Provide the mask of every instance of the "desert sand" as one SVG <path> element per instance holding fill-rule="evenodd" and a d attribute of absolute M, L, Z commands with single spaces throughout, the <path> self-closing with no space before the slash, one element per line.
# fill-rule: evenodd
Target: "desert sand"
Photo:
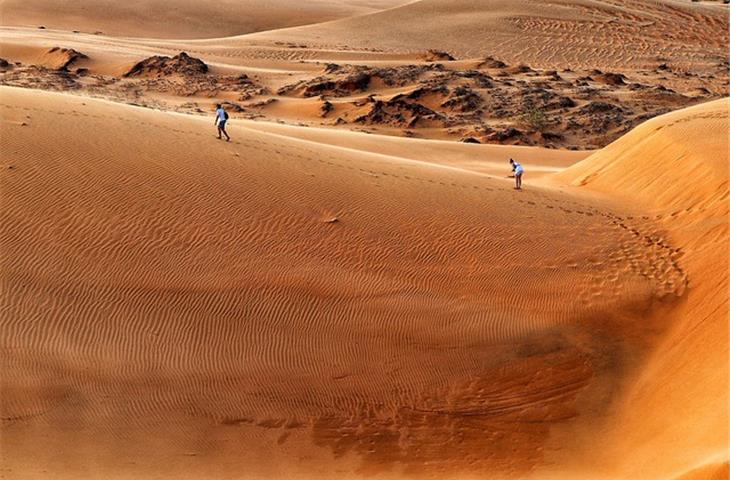
<path fill-rule="evenodd" d="M 174 12 L 165 1 L 138 4 L 0 2 L 0 266 L 0 478 L 14 478 L 559 479 L 728 479 L 728 316 L 730 116 L 727 9 L 718 2 L 573 1 L 543 2 L 347 1 L 182 3 Z M 211 107 L 223 101 L 231 115 L 231 142 L 216 140 Z M 507 159 L 516 157 L 526 168 L 524 191 L 514 191 Z M 147 8 L 165 22 L 137 21 L 140 10 Z"/>
<path fill-rule="evenodd" d="M 295 2 L 288 0 L 268 0 L 264 2 L 245 0 L 194 1 L 190 0 L 154 0 L 123 2 L 108 0 L 83 0 L 74 2 L 41 0 L 1 0 L 2 25 L 42 27 L 71 31 L 82 29 L 89 33 L 158 38 L 179 38 L 183 39 L 221 37 L 322 22 L 375 12 L 404 3 L 407 0 L 308 0 L 304 2 Z"/>

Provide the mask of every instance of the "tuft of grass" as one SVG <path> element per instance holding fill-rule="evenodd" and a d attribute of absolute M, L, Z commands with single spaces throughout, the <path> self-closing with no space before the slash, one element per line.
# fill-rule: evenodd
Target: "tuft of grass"
<path fill-rule="evenodd" d="M 545 113 L 542 109 L 533 106 L 529 106 L 525 108 L 525 109 L 521 117 L 522 122 L 528 127 L 536 131 L 542 132 L 546 128 L 548 121 L 547 115 Z"/>

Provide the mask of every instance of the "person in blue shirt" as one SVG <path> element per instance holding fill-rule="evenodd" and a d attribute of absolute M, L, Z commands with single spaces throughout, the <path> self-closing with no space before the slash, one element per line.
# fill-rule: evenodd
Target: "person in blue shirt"
<path fill-rule="evenodd" d="M 226 141 L 230 141 L 230 138 L 228 134 L 225 129 L 226 123 L 229 117 L 227 113 L 224 109 L 221 104 L 216 104 L 215 126 L 217 126 L 218 134 L 218 139 L 222 139 L 221 138 L 222 133 L 226 137 Z"/>
<path fill-rule="evenodd" d="M 516 184 L 515 189 L 521 190 L 522 181 L 522 177 L 524 170 L 521 164 L 517 162 L 510 158 L 510 162 L 513 171 Z"/>

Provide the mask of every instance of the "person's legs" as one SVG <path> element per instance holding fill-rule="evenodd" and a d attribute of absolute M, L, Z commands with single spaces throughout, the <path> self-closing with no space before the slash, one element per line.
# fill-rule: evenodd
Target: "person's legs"
<path fill-rule="evenodd" d="M 220 125 L 217 125 L 218 136 L 216 137 L 219 139 L 221 139 L 221 134 L 222 130 Z"/>
<path fill-rule="evenodd" d="M 221 132 L 226 138 L 228 142 L 231 139 L 226 131 L 226 122 L 221 120 L 218 124 L 219 140 L 221 137 Z"/>
<path fill-rule="evenodd" d="M 515 175 L 516 183 L 516 187 L 517 189 L 521 189 L 522 177 L 522 173 Z"/>

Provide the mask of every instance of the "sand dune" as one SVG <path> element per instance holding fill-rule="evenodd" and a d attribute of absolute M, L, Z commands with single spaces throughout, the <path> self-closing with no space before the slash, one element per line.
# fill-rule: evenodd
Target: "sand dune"
<path fill-rule="evenodd" d="M 0 0 L 0 9 L 3 25 L 42 27 L 66 30 L 76 30 L 93 33 L 98 31 L 106 34 L 155 38 L 217 38 L 285 27 L 314 23 L 362 14 L 392 7 L 406 1 L 394 0 L 376 0 L 358 1 L 336 0 L 308 0 L 304 2 L 293 2 L 286 0 L 269 0 L 264 3 L 251 0 L 220 0 L 215 2 L 182 0 L 127 1 L 123 2 L 108 0 L 57 1 L 39 0 Z"/>
<path fill-rule="evenodd" d="M 386 135 L 581 150 L 600 149 L 649 117 L 721 97 L 727 89 L 728 73 L 719 60 L 698 69 L 685 70 L 673 64 L 658 64 L 651 70 L 622 69 L 618 72 L 576 69 L 557 71 L 476 59 L 425 64 L 418 54 L 401 54 L 399 59 L 383 60 L 393 54 L 369 54 L 369 59 L 359 58 L 363 53 L 346 49 L 337 53 L 346 63 L 324 63 L 329 52 L 284 43 L 267 47 L 236 47 L 236 39 L 221 40 L 217 43 L 128 39 L 53 31 L 6 27 L 0 30 L 0 57 L 9 63 L 0 73 L 0 84 L 48 90 L 68 91 L 186 113 L 202 113 L 213 106 L 214 100 L 227 100 L 229 108 L 247 118 L 260 118 L 294 124 L 365 131 Z"/>
<path fill-rule="evenodd" d="M 423 52 L 427 49 L 446 50 L 460 58 L 472 58 L 487 55 L 495 55 L 509 63 L 523 63 L 548 68 L 583 67 L 596 68 L 637 66 L 642 67 L 653 66 L 659 57 L 669 58 L 681 64 L 699 64 L 726 57 L 726 47 L 729 41 L 727 10 L 718 5 L 706 5 L 674 0 L 651 1 L 647 0 L 629 1 L 567 0 L 548 2 L 533 0 L 422 0 L 390 10 L 311 26 L 261 33 L 247 37 L 253 40 L 281 40 L 330 47 L 346 45 L 352 48 L 372 48 L 396 51 Z"/>
<path fill-rule="evenodd" d="M 719 336 L 726 299 L 717 294 L 715 309 L 701 300 L 727 278 L 718 263 L 710 278 L 696 270 L 710 254 L 688 252 L 696 234 L 678 235 L 672 215 L 642 218 L 646 208 L 585 190 L 600 186 L 600 175 L 584 181 L 602 161 L 620 169 L 620 142 L 564 173 L 583 189 L 545 183 L 517 193 L 496 169 L 400 158 L 397 145 L 382 147 L 377 136 L 360 134 L 352 149 L 333 131 L 327 141 L 299 128 L 235 122 L 230 144 L 214 139 L 208 119 L 154 111 L 83 98 L 4 87 L 2 91 L 2 216 L 0 239 L 3 269 L 2 366 L 2 446 L 7 474 L 31 478 L 51 470 L 57 478 L 148 476 L 198 478 L 245 475 L 249 478 L 341 478 L 345 476 L 459 478 L 472 474 L 513 477 L 560 467 L 566 472 L 589 468 L 554 447 L 563 434 L 573 439 L 565 443 L 579 459 L 581 439 L 627 434 L 638 451 L 600 459 L 608 472 L 623 457 L 620 475 L 674 447 L 674 460 L 645 473 L 681 473 L 697 466 L 697 456 L 719 449 L 721 408 L 721 358 L 728 344 Z M 726 102 L 681 112 L 638 130 L 633 137 L 675 145 L 670 135 L 677 128 L 704 129 L 722 120 Z M 694 422 L 676 422 L 678 431 L 692 436 L 692 448 L 678 442 L 665 422 L 674 415 L 654 405 L 658 395 L 673 395 L 697 409 Z M 504 148 L 433 142 L 432 151 L 480 148 L 486 163 L 504 161 Z M 703 240 L 726 241 L 727 227 L 698 211 L 693 218 L 709 229 Z M 693 390 L 672 388 L 705 364 L 717 369 Z M 659 426 L 667 433 L 645 442 L 640 433 Z M 653 128 L 673 122 L 664 139 L 652 140 Z M 681 361 L 694 352 L 699 363 L 685 366 Z M 599 426 L 621 418 L 614 432 Z"/>
<path fill-rule="evenodd" d="M 671 113 L 647 122 L 623 138 L 575 166 L 558 175 L 560 179 L 591 189 L 623 195 L 630 201 L 642 204 L 649 217 L 658 220 L 670 230 L 672 240 L 690 279 L 688 292 L 684 302 L 664 318 L 670 328 L 619 407 L 617 426 L 608 443 L 611 461 L 626 455 L 645 455 L 648 459 L 639 465 L 630 456 L 623 466 L 637 476 L 657 475 L 667 478 L 694 460 L 706 458 L 727 462 L 728 388 L 728 217 L 729 213 L 728 190 L 730 147 L 727 133 L 730 129 L 730 100 L 726 99 Z M 717 466 L 699 470 L 707 472 L 727 472 L 726 462 L 724 467 Z M 697 478 L 716 478 L 711 475 L 697 474 Z"/>
<path fill-rule="evenodd" d="M 0 30 L 0 56 L 10 67 L 0 71 L 0 84 L 47 90 L 67 91 L 185 113 L 203 113 L 217 100 L 225 100 L 245 117 L 398 136 L 592 151 L 607 145 L 643 121 L 663 113 L 727 96 L 730 82 L 726 47 L 730 41 L 727 7 L 687 1 L 561 0 L 556 2 L 491 0 L 469 1 L 422 0 L 408 3 L 325 1 L 295 5 L 287 0 L 277 2 L 237 4 L 184 3 L 171 10 L 164 1 L 147 2 L 156 25 L 140 22 L 129 12 L 140 11 L 137 5 L 78 4 L 84 9 L 77 26 L 59 25 L 66 30 L 39 29 L 34 26 L 3 26 Z M 176 57 L 182 52 L 207 64 L 206 74 L 171 79 L 166 75 L 126 76 L 136 63 L 159 56 Z M 65 60 L 48 58 L 50 49 L 78 52 L 87 56 L 59 74 L 57 67 Z M 139 38 L 115 36 L 116 30 L 94 34 L 98 19 L 106 19 L 121 29 L 130 22 Z M 3 9 L 10 12 L 6 25 L 29 13 L 12 2 Z M 341 8 L 338 20 L 328 21 L 323 12 Z M 52 20 L 66 21 L 50 7 L 42 11 Z M 306 26 L 278 28 L 292 22 L 306 22 Z M 58 4 L 69 16 L 76 8 Z M 303 8 L 313 16 L 293 15 Z M 214 27 L 219 30 L 213 33 L 194 30 Z M 46 1 L 26 7 L 40 10 Z M 255 30 L 267 30 L 243 35 L 225 36 Z M 256 22 L 255 28 L 238 24 Z M 156 38 L 169 36 L 198 38 Z"/>
<path fill-rule="evenodd" d="M 0 478 L 367 479 L 693 480 L 728 479 L 728 337 L 730 106 L 730 87 L 728 9 L 717 2 L 666 0 L 342 0 L 67 2 L 0 0 Z M 231 142 L 216 140 L 210 109 L 222 101 L 230 113 Z M 526 166 L 525 190 L 515 192 L 506 161 L 513 156 Z"/>
<path fill-rule="evenodd" d="M 683 214 L 672 210 L 692 208 L 689 213 L 696 210 L 703 212 L 710 210 L 720 214 L 724 213 L 728 175 L 728 165 L 726 161 L 728 139 L 719 133 L 727 130 L 730 105 L 727 98 L 674 112 L 648 121 L 630 133 L 579 164 L 563 172 L 557 178 L 595 190 L 625 195 L 633 200 L 639 200 L 653 210 L 663 212 L 670 211 L 669 215 L 675 217 Z M 702 135 L 707 131 L 714 133 L 710 135 Z"/>
<path fill-rule="evenodd" d="M 332 129 L 322 128 L 292 128 L 291 126 L 267 122 L 254 122 L 246 126 L 249 128 L 313 142 L 340 147 L 346 150 L 372 153 L 384 158 L 389 157 L 402 162 L 407 161 L 429 165 L 441 165 L 501 177 L 505 175 L 506 160 L 513 157 L 532 165 L 530 177 L 535 178 L 560 171 L 566 167 L 584 159 L 592 153 L 588 151 L 560 151 L 552 149 L 532 147 L 491 145 L 472 145 L 448 141 L 428 140 L 378 136 L 376 141 L 370 136 L 358 132 L 340 131 L 333 135 Z"/>

